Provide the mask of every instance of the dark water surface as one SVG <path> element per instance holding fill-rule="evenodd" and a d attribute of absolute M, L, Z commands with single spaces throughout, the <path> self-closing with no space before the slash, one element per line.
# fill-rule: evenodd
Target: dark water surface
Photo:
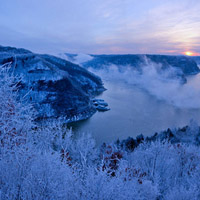
<path fill-rule="evenodd" d="M 90 119 L 79 122 L 74 123 L 72 127 L 77 135 L 82 132 L 91 133 L 98 145 L 104 142 L 110 142 L 119 138 L 124 139 L 129 136 L 134 137 L 141 133 L 146 136 L 152 135 L 156 132 L 159 132 L 168 128 L 181 127 L 189 123 L 190 119 L 194 119 L 198 122 L 200 122 L 200 109 L 196 109 L 178 108 L 168 104 L 164 101 L 157 100 L 154 96 L 152 96 L 143 90 L 136 86 L 127 84 L 122 81 L 112 80 L 114 81 L 104 80 L 104 84 L 107 89 L 104 93 L 97 97 L 104 99 L 108 103 L 111 110 L 106 112 L 98 112 L 91 117 Z"/>

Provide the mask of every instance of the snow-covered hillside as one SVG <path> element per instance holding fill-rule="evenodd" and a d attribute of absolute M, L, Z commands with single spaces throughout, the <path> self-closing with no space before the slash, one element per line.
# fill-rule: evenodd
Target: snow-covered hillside
<path fill-rule="evenodd" d="M 88 55 L 70 54 L 66 53 L 64 58 L 72 62 L 81 64 L 83 67 L 87 68 L 91 68 L 96 70 L 105 69 L 109 69 L 109 66 L 117 66 L 118 70 L 122 72 L 128 68 L 136 71 L 140 73 L 143 73 L 143 69 L 144 67 L 152 65 L 157 66 L 157 72 L 162 75 L 162 73 L 170 70 L 170 71 L 174 73 L 170 73 L 170 79 L 175 79 L 179 78 L 180 82 L 184 83 L 187 81 L 186 76 L 196 74 L 200 72 L 200 70 L 197 65 L 196 60 L 190 57 L 186 56 L 178 56 L 156 55 L 130 55 L 132 54 L 126 55 Z"/>
<path fill-rule="evenodd" d="M 74 139 L 70 131 L 63 128 L 63 124 L 58 120 L 47 120 L 46 123 L 37 123 L 34 119 L 35 112 L 30 102 L 24 102 L 22 98 L 18 98 L 17 85 L 14 84 L 18 78 L 11 73 L 9 75 L 10 70 L 17 74 L 30 70 L 36 70 L 30 67 L 34 65 L 22 65 L 15 61 L 15 71 L 3 65 L 0 69 L 0 167 L 0 199 L 5 200 L 11 199 L 22 200 L 63 200 L 67 199 L 78 200 L 98 200 L 102 199 L 109 200 L 144 200 L 148 199 L 153 200 L 192 200 L 190 199 L 198 200 L 200 196 L 200 184 L 199 180 L 200 168 L 200 147 L 199 149 L 200 127 L 192 120 L 190 125 L 180 129 L 164 131 L 151 137 L 145 138 L 141 135 L 135 139 L 129 138 L 123 141 L 119 141 L 109 144 L 104 144 L 97 148 L 94 140 L 88 135 L 83 134 L 79 137 Z M 22 94 L 28 86 L 28 79 L 32 83 L 36 79 L 27 74 L 22 81 L 20 93 Z M 47 93 L 54 89 L 54 84 L 61 79 L 52 80 L 51 89 L 39 90 Z M 49 70 L 49 68 L 44 69 L 45 65 L 36 65 L 42 68 L 39 74 L 44 70 Z M 40 59 L 48 60 L 50 56 L 39 56 Z M 85 94 L 93 94 L 92 91 Z"/>
<path fill-rule="evenodd" d="M 38 117 L 66 117 L 72 120 L 77 120 L 90 117 L 95 111 L 95 110 L 91 102 L 91 98 L 105 90 L 100 78 L 77 65 L 62 59 L 53 56 L 36 54 L 24 49 L 20 49 L 9 47 L 4 47 L 0 46 L 0 65 L 11 63 L 11 69 L 10 71 L 19 76 L 22 77 L 20 83 L 18 84 L 21 96 L 26 96 L 26 99 L 32 103 L 38 112 Z"/>

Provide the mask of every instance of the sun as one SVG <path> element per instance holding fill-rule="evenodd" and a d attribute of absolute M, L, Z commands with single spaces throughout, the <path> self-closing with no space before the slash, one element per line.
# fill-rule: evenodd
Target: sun
<path fill-rule="evenodd" d="M 194 53 L 190 51 L 187 51 L 183 53 L 188 56 L 193 56 Z"/>

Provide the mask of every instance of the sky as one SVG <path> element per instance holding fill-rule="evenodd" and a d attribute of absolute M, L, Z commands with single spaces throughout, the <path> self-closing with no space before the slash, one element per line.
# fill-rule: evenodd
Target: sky
<path fill-rule="evenodd" d="M 183 54 L 183 52 L 190 51 L 194 53 L 193 55 L 200 55 L 200 0 L 0 0 L 0 45 L 25 48 L 38 53 L 51 53 L 53 54 L 66 52 L 71 53 L 111 54 Z"/>

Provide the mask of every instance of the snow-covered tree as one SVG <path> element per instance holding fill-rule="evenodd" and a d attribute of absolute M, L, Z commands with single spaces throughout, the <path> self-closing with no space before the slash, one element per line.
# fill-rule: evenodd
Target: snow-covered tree
<path fill-rule="evenodd" d="M 14 76 L 9 65 L 0 66 L 0 178 L 0 199 L 5 200 L 15 199 L 18 200 L 64 200 L 68 199 L 73 200 L 118 200 L 141 200 L 150 199 L 154 200 L 195 199 L 200 199 L 200 149 L 198 144 L 199 132 L 199 126 L 193 122 L 185 129 L 185 133 L 179 129 L 173 133 L 178 139 L 184 134 L 182 143 L 170 143 L 170 141 L 164 141 L 144 142 L 136 147 L 133 152 L 127 151 L 122 147 L 112 144 L 105 144 L 100 147 L 96 146 L 95 142 L 90 135 L 83 134 L 77 138 L 73 136 L 72 130 L 68 130 L 62 120 L 47 120 L 36 123 L 34 120 L 35 112 L 31 105 L 22 97 L 18 93 L 18 87 L 20 79 Z M 194 139 L 185 141 L 187 138 L 192 138 Z"/>

